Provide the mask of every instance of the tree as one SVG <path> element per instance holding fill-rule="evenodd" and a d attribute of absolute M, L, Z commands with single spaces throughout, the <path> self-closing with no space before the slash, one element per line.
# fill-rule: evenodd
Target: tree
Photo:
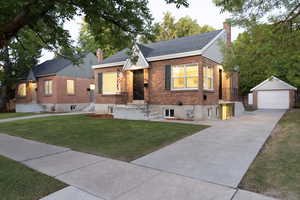
<path fill-rule="evenodd" d="M 76 15 L 81 14 L 85 16 L 86 22 L 90 25 L 93 30 L 106 25 L 107 24 L 112 24 L 126 32 L 133 37 L 139 34 L 147 34 L 152 22 L 152 17 L 149 9 L 147 6 L 149 0 L 133 0 L 129 1 L 109 0 L 12 0 L 8 1 L 2 1 L 0 5 L 0 49 L 1 49 L 8 45 L 10 40 L 16 37 L 21 30 L 28 28 L 32 30 L 49 48 L 55 49 L 59 47 L 71 47 L 70 37 L 68 31 L 64 30 L 62 26 L 63 22 L 71 19 Z M 168 3 L 175 3 L 177 7 L 184 6 L 188 6 L 187 0 L 164 0 Z M 112 31 L 119 31 L 119 29 L 112 29 Z M 45 39 L 44 35 L 48 36 Z"/>
<path fill-rule="evenodd" d="M 78 50 L 82 52 L 94 52 L 94 54 L 99 47 L 104 53 L 104 56 L 107 57 L 123 49 L 132 45 L 132 42 L 130 36 L 129 36 L 122 30 L 114 25 L 108 24 L 106 24 L 106 26 L 99 27 L 95 30 L 91 29 L 88 23 L 84 22 L 83 21 L 81 28 L 79 37 L 78 41 L 79 45 Z M 112 34 L 112 30 L 110 29 L 119 29 L 119 33 L 117 34 Z"/>
<path fill-rule="evenodd" d="M 208 25 L 200 26 L 197 22 L 197 21 L 187 16 L 180 18 L 176 23 L 176 20 L 169 11 L 164 14 L 163 20 L 161 23 L 157 23 L 153 26 L 152 31 L 152 35 L 148 35 L 140 38 L 141 42 L 146 43 L 164 40 L 174 39 L 175 38 L 193 35 L 211 31 L 215 30 L 214 28 Z"/>
<path fill-rule="evenodd" d="M 233 17 L 233 21 L 241 25 L 249 26 L 249 25 L 257 23 L 267 19 L 267 22 L 274 24 L 286 24 L 295 25 L 299 27 L 300 23 L 299 19 L 300 15 L 300 0 L 262 0 L 258 1 L 252 0 L 213 0 L 216 5 L 222 8 L 222 12 L 227 11 L 231 13 Z"/>
<path fill-rule="evenodd" d="M 19 32 L 19 33 L 17 38 L 10 41 L 8 45 L 4 48 L 0 50 L 0 63 L 2 63 L 0 74 L 1 87 L 0 92 L 1 100 L 4 105 L 11 99 L 15 97 L 15 91 L 16 85 L 20 77 L 24 77 L 28 72 L 30 68 L 38 63 L 38 60 L 41 56 L 41 51 L 44 46 L 43 42 L 30 30 L 23 30 Z"/>
<path fill-rule="evenodd" d="M 224 66 L 226 70 L 233 70 L 238 66 L 240 69 L 240 89 L 243 94 L 249 93 L 250 89 L 271 76 L 274 75 L 283 80 L 288 82 L 297 87 L 300 88 L 300 49 L 298 45 L 300 42 L 300 30 L 288 31 L 289 25 L 282 24 L 280 27 L 276 27 L 264 24 L 265 25 L 254 25 L 246 31 L 240 35 L 230 48 L 226 47 L 225 53 Z"/>

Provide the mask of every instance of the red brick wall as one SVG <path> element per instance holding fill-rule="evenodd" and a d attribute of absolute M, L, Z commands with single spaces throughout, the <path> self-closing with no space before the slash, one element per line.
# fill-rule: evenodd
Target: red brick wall
<path fill-rule="evenodd" d="M 27 103 L 32 101 L 32 94 L 31 94 L 32 92 L 29 87 L 29 83 L 23 82 L 22 82 L 19 84 L 26 83 L 26 96 L 24 97 L 18 96 L 18 86 L 17 88 L 15 96 L 16 94 L 16 103 Z"/>
<path fill-rule="evenodd" d="M 86 103 L 90 102 L 90 97 L 88 92 L 87 89 L 91 83 L 94 83 L 94 80 L 90 79 L 78 78 L 71 77 L 55 76 L 49 76 L 45 77 L 42 77 L 38 79 L 37 84 L 37 102 L 41 104 L 53 104 L 82 103 Z M 68 95 L 67 92 L 67 80 L 74 80 L 75 82 L 75 94 L 73 95 Z M 44 86 L 44 82 L 47 80 L 52 80 L 52 86 L 53 92 L 52 90 L 52 95 L 45 95 Z M 17 97 L 17 103 L 30 103 L 32 99 L 31 98 L 31 93 L 27 91 L 27 97 L 25 98 L 21 98 Z M 26 90 L 29 90 L 28 86 Z"/>
<path fill-rule="evenodd" d="M 99 94 L 98 85 L 98 73 L 101 72 L 117 72 L 117 71 L 122 69 L 122 66 L 118 66 L 114 67 L 111 67 L 99 69 L 97 69 L 94 71 L 95 75 L 96 91 L 96 103 L 101 104 L 125 104 L 127 101 L 127 94 L 121 93 L 123 94 L 111 95 L 107 95 Z M 121 88 L 122 92 L 124 92 L 126 91 L 127 83 L 126 84 L 127 78 L 125 74 L 123 80 L 122 78 Z"/>
<path fill-rule="evenodd" d="M 208 59 L 201 56 L 193 56 L 189 57 L 175 59 L 151 62 L 150 77 L 150 103 L 155 104 L 175 104 L 180 100 L 183 104 L 190 105 L 209 105 L 218 103 L 218 89 L 219 85 L 218 78 L 218 64 Z M 199 67 L 199 81 L 198 90 L 185 90 L 179 91 L 165 90 L 165 80 L 164 75 L 165 65 L 171 65 L 190 64 L 193 63 L 197 63 Z M 214 91 L 207 91 L 203 90 L 203 66 L 207 64 L 214 67 Z M 204 100 L 204 95 L 206 95 L 206 100 Z"/>
<path fill-rule="evenodd" d="M 150 63 L 150 69 L 144 70 L 145 76 L 145 82 L 148 77 L 149 81 L 148 82 L 149 84 L 147 88 L 145 88 L 145 102 L 152 104 L 177 104 L 179 101 L 186 105 L 206 105 L 217 104 L 219 99 L 219 78 L 219 71 L 218 64 L 208 59 L 201 56 L 193 56 L 189 57 L 173 59 L 159 61 L 155 61 Z M 191 63 L 197 63 L 199 67 L 199 89 L 195 90 L 185 90 L 179 91 L 165 90 L 165 66 L 168 65 L 193 64 Z M 121 88 L 122 88 L 122 92 L 126 93 L 126 95 L 108 95 L 96 94 L 96 102 L 100 104 L 104 104 L 125 103 L 132 102 L 133 96 L 133 92 L 132 88 L 133 82 L 132 78 L 133 74 L 131 71 L 124 71 L 124 77 Z M 204 63 L 214 67 L 214 91 L 203 91 L 203 69 Z M 98 78 L 97 74 L 100 72 L 114 72 L 122 69 L 122 66 L 118 66 L 114 67 L 110 67 L 98 69 L 95 70 L 95 81 L 97 86 L 98 81 L 97 78 Z M 205 101 L 203 97 L 205 95 L 208 97 Z M 98 91 L 97 87 L 95 91 Z"/>

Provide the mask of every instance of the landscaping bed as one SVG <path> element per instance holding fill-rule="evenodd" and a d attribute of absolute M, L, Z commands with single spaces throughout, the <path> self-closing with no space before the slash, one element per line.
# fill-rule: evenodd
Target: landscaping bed
<path fill-rule="evenodd" d="M 19 163 L 1 156 L 0 157 L 0 200 L 38 200 L 41 198 L 59 190 L 67 186 L 65 184 L 53 178 L 35 171 Z"/>
<path fill-rule="evenodd" d="M 3 123 L 0 124 L 0 132 L 55 145 L 67 147 L 75 150 L 126 161 L 131 161 L 139 157 L 147 154 L 187 136 L 191 135 L 207 127 L 203 125 L 198 125 L 175 123 L 130 120 L 108 119 L 95 118 L 84 115 L 70 115 L 68 116 L 55 116 L 22 120 Z"/>
<path fill-rule="evenodd" d="M 300 109 L 295 109 L 286 113 L 273 131 L 271 136 L 262 150 L 259 154 L 243 179 L 239 187 L 248 190 L 256 192 L 286 200 L 300 200 Z"/>

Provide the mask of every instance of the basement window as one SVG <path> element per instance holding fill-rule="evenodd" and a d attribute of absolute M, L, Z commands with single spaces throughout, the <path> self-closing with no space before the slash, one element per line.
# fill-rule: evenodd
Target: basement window
<path fill-rule="evenodd" d="M 165 109 L 164 116 L 165 114 L 165 118 L 174 118 L 175 117 L 175 113 L 174 109 Z"/>

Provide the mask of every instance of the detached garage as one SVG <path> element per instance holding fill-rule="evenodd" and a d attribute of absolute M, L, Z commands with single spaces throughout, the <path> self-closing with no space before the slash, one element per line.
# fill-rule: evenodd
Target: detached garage
<path fill-rule="evenodd" d="M 273 76 L 272 76 L 255 87 L 251 89 L 251 92 L 253 92 L 253 106 L 258 109 L 289 109 L 293 107 L 295 103 L 295 97 L 297 88 L 296 88 L 285 82 Z"/>

